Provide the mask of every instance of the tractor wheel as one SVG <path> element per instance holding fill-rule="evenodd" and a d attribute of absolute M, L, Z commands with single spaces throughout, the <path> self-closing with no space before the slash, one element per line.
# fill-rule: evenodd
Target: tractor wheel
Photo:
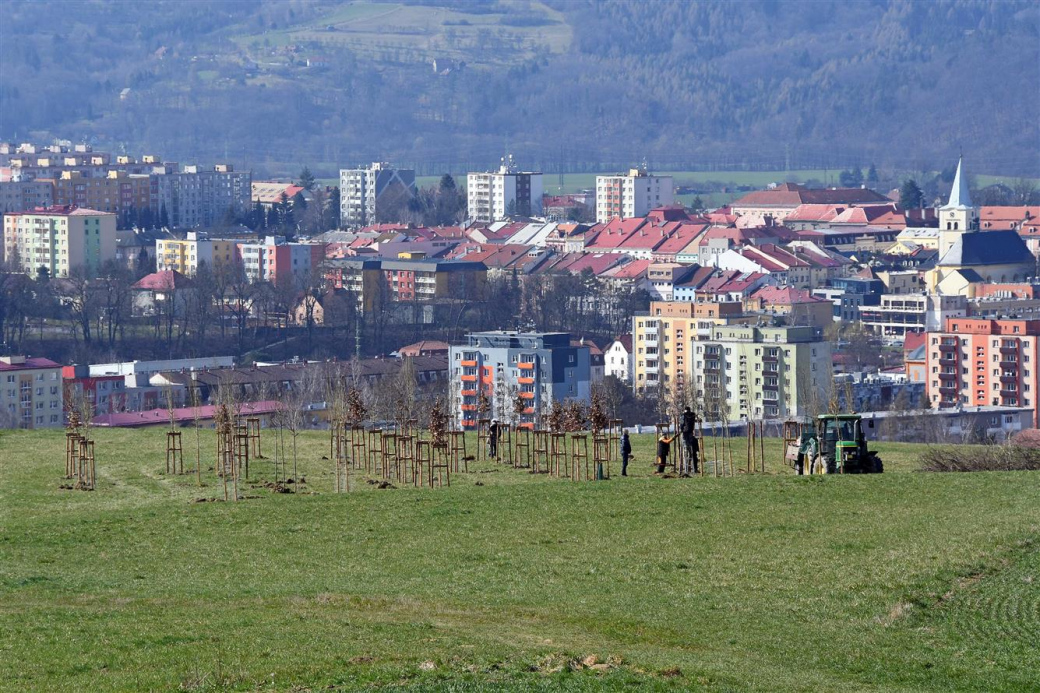
<path fill-rule="evenodd" d="M 880 457 L 875 453 L 869 453 L 868 458 L 868 463 L 867 471 L 870 473 L 883 473 L 883 463 Z"/>

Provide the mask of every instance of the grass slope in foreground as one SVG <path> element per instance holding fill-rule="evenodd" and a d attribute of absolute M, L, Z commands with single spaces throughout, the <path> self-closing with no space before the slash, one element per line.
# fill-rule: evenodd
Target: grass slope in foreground
<path fill-rule="evenodd" d="M 884 446 L 889 472 L 880 476 L 799 478 L 789 475 L 665 481 L 649 477 L 650 438 L 638 439 L 633 477 L 578 485 L 487 464 L 440 490 L 376 490 L 357 476 L 350 495 L 333 495 L 325 433 L 301 435 L 301 471 L 312 494 L 284 495 L 247 487 L 243 503 L 192 503 L 221 493 L 211 471 L 200 490 L 191 476 L 164 477 L 163 431 L 97 431 L 100 490 L 90 493 L 57 490 L 65 446 L 61 432 L 5 432 L 0 439 L 0 682 L 2 690 L 291 689 L 392 685 L 410 688 L 583 690 L 632 687 L 673 690 L 1034 690 L 1039 674 L 1040 597 L 1037 534 L 1040 527 L 1040 477 L 1031 473 L 912 474 L 914 446 Z M 271 477 L 269 462 L 252 465 L 256 481 Z M 591 655 L 609 665 L 595 669 L 572 664 Z M 193 466 L 194 433 L 184 432 L 188 466 Z M 208 431 L 202 441 L 209 467 L 214 441 Z"/>

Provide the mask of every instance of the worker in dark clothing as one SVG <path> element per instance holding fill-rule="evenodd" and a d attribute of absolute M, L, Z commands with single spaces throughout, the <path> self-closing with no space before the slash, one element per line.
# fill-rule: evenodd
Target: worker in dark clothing
<path fill-rule="evenodd" d="M 698 445 L 695 426 L 696 422 L 696 416 L 687 405 L 682 415 L 680 430 L 685 454 L 686 468 L 684 471 L 689 471 L 691 467 L 694 474 L 698 473 Z"/>
<path fill-rule="evenodd" d="M 659 437 L 657 444 L 657 474 L 663 474 L 669 458 L 670 448 L 675 436 L 667 436 L 663 434 Z"/>
<path fill-rule="evenodd" d="M 627 431 L 623 431 L 620 441 L 620 453 L 622 464 L 621 476 L 627 476 L 627 467 L 631 456 L 632 450 L 628 432 Z"/>
<path fill-rule="evenodd" d="M 499 427 L 497 419 L 493 419 L 489 426 L 487 443 L 488 447 L 488 457 L 497 460 L 498 456 L 497 445 L 498 445 Z"/>

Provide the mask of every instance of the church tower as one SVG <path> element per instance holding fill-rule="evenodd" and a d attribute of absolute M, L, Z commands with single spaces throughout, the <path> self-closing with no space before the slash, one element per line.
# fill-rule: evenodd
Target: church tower
<path fill-rule="evenodd" d="M 958 164 L 950 195 L 947 204 L 939 208 L 938 212 L 939 230 L 939 258 L 941 259 L 964 233 L 974 232 L 978 230 L 978 212 L 971 202 L 967 179 L 963 171 L 963 159 L 960 158 Z"/>

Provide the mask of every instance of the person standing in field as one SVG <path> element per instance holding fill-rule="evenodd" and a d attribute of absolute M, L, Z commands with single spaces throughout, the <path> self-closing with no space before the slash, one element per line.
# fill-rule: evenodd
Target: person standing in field
<path fill-rule="evenodd" d="M 632 450 L 628 431 L 623 431 L 620 441 L 620 454 L 622 462 L 622 467 L 621 476 L 627 476 L 627 467 L 631 456 Z"/>
<path fill-rule="evenodd" d="M 493 419 L 489 427 L 487 444 L 488 446 L 488 454 L 489 458 L 497 460 L 498 456 L 497 448 L 498 442 L 499 426 L 497 419 Z"/>
<path fill-rule="evenodd" d="M 699 451 L 695 428 L 696 422 L 696 417 L 688 405 L 683 412 L 680 428 L 681 435 L 684 448 L 686 467 L 685 471 L 689 471 L 692 464 L 692 471 L 694 474 L 698 473 L 698 455 Z"/>
<path fill-rule="evenodd" d="M 659 438 L 657 444 L 657 474 L 663 474 L 668 461 L 671 443 L 672 443 L 676 435 L 670 436 L 663 434 Z"/>

